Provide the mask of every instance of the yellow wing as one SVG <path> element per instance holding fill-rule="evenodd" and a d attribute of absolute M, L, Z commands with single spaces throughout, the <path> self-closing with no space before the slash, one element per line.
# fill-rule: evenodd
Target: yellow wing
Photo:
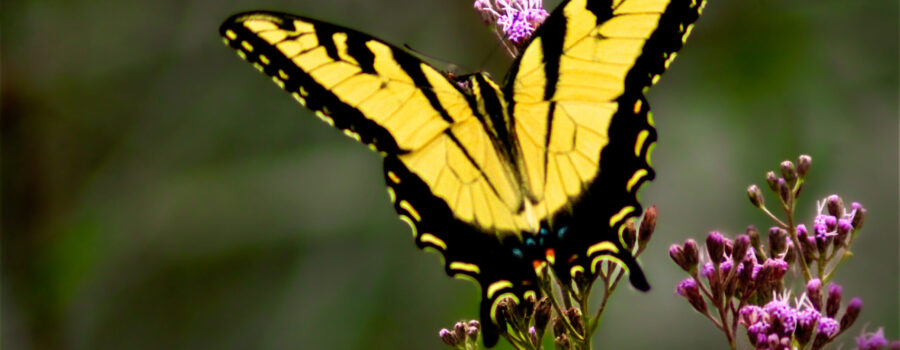
<path fill-rule="evenodd" d="M 221 31 L 227 43 L 258 69 L 271 76 L 272 80 L 326 122 L 342 130 L 349 136 L 387 155 L 396 155 L 410 171 L 426 182 L 433 193 L 447 202 L 455 216 L 488 232 L 516 232 L 536 229 L 537 222 L 521 214 L 523 196 L 511 164 L 497 149 L 480 118 L 473 110 L 475 97 L 467 94 L 434 68 L 404 51 L 362 33 L 311 19 L 279 13 L 255 12 L 235 15 L 223 24 Z M 414 207 L 407 216 L 416 218 Z"/>
<path fill-rule="evenodd" d="M 619 109 L 633 110 L 634 114 L 640 114 L 643 90 L 654 82 L 672 60 L 688 34 L 702 7 L 702 2 L 687 0 L 620 0 L 610 1 L 572 0 L 563 3 L 539 30 L 536 36 L 525 49 L 511 71 L 506 88 L 515 121 L 513 128 L 521 151 L 521 168 L 528 197 L 532 199 L 540 216 L 549 217 L 581 194 L 599 174 L 601 150 L 608 145 L 610 124 Z M 650 132 L 649 127 L 634 147 L 638 151 L 646 146 Z"/>

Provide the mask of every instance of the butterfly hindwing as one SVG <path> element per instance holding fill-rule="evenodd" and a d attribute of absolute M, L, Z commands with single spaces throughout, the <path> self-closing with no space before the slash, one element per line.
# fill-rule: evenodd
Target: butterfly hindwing
<path fill-rule="evenodd" d="M 446 202 L 432 194 L 428 184 L 410 172 L 400 160 L 391 155 L 384 159 L 385 177 L 391 199 L 401 219 L 411 227 L 416 244 L 423 249 L 432 249 L 441 253 L 444 259 L 445 272 L 450 276 L 475 280 L 481 287 L 482 300 L 480 308 L 483 338 L 486 345 L 491 346 L 497 342 L 500 331 L 496 324 L 499 301 L 506 296 L 520 302 L 529 293 L 535 297 L 540 293 L 534 283 L 537 279 L 530 260 L 522 254 L 516 254 L 515 247 L 522 245 L 517 237 L 507 235 L 504 239 L 482 231 L 477 227 L 456 217 Z"/>

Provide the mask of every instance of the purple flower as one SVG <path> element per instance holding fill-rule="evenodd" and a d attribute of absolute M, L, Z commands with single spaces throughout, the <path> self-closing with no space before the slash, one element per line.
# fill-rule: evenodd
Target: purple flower
<path fill-rule="evenodd" d="M 797 322 L 799 326 L 804 327 L 811 327 L 816 325 L 818 321 L 821 316 L 819 312 L 812 308 L 807 308 L 797 314 Z"/>
<path fill-rule="evenodd" d="M 825 224 L 828 231 L 833 231 L 836 229 L 837 225 L 837 218 L 834 216 L 829 215 L 825 217 Z"/>
<path fill-rule="evenodd" d="M 475 9 L 482 14 L 482 19 L 489 24 L 496 24 L 506 39 L 516 45 L 521 45 L 531 37 L 536 29 L 540 26 L 550 14 L 542 8 L 541 0 L 477 0 L 474 4 Z"/>
<path fill-rule="evenodd" d="M 756 305 L 747 305 L 740 309 L 739 313 L 741 317 L 740 320 L 741 323 L 748 326 L 753 325 L 763 320 L 767 315 L 763 309 Z"/>
<path fill-rule="evenodd" d="M 807 304 L 806 308 L 798 313 L 797 327 L 795 331 L 795 336 L 800 344 L 804 344 L 808 343 L 812 336 L 814 330 L 820 318 L 819 312 Z"/>
<path fill-rule="evenodd" d="M 780 334 L 786 336 L 792 334 L 796 328 L 797 324 L 797 314 L 796 310 L 788 305 L 787 301 L 787 296 L 783 299 L 776 299 L 766 304 L 763 309 L 769 316 L 773 329 Z"/>
<path fill-rule="evenodd" d="M 840 330 L 839 323 L 832 318 L 828 317 L 820 317 L 818 323 L 817 333 L 821 335 L 825 335 L 826 337 L 830 338 L 836 335 Z"/>
<path fill-rule="evenodd" d="M 888 340 L 884 337 L 883 328 L 879 328 L 876 332 L 872 333 L 863 333 L 861 336 L 856 338 L 856 342 L 859 350 L 878 350 L 888 345 Z"/>
<path fill-rule="evenodd" d="M 444 343 L 450 346 L 454 347 L 458 345 L 459 343 L 459 339 L 455 336 L 456 335 L 447 329 L 445 328 L 439 331 L 439 336 Z"/>
<path fill-rule="evenodd" d="M 812 306 L 817 310 L 821 311 L 823 306 L 822 297 L 822 284 L 820 279 L 814 278 L 808 282 L 806 294 Z"/>
<path fill-rule="evenodd" d="M 835 317 L 840 308 L 840 303 L 842 296 L 842 287 L 835 283 L 829 284 L 828 297 L 826 302 L 825 313 L 828 317 Z"/>
<path fill-rule="evenodd" d="M 702 313 L 706 313 L 707 309 L 706 303 L 700 293 L 699 288 L 696 282 L 693 278 L 685 278 L 676 288 L 676 292 L 687 299 L 694 309 Z"/>
<path fill-rule="evenodd" d="M 766 343 L 767 337 L 770 327 L 770 325 L 764 321 L 760 321 L 755 323 L 747 328 L 748 336 L 750 340 L 754 345 Z"/>
<path fill-rule="evenodd" d="M 751 278 L 755 279 L 753 280 L 757 279 L 758 274 L 762 269 L 763 265 L 755 264 L 757 265 L 753 265 L 752 271 Z"/>
<path fill-rule="evenodd" d="M 727 275 L 730 271 L 733 265 L 731 260 L 724 260 L 720 265 L 720 269 L 723 275 L 723 276 L 727 276 Z"/>
<path fill-rule="evenodd" d="M 715 271 L 715 268 L 711 262 L 704 264 L 701 270 L 701 276 L 710 279 L 710 277 L 714 275 Z"/>
<path fill-rule="evenodd" d="M 707 237 L 706 242 L 706 247 L 709 254 L 710 260 L 715 263 L 721 262 L 723 258 L 725 250 L 725 239 L 720 233 L 716 231 L 711 231 Z"/>
<path fill-rule="evenodd" d="M 787 263 L 782 259 L 768 259 L 765 264 L 770 264 L 773 266 L 774 276 L 773 275 L 774 280 L 781 280 L 784 276 L 789 267 Z"/>
<path fill-rule="evenodd" d="M 751 246 L 752 247 L 748 247 L 747 254 L 746 252 L 745 259 L 751 260 L 754 264 L 758 263 L 758 261 L 756 257 L 755 249 Z"/>
<path fill-rule="evenodd" d="M 796 230 L 799 237 L 803 238 L 808 236 L 808 231 L 805 225 L 803 224 L 799 224 L 798 226 L 797 224 Z"/>
<path fill-rule="evenodd" d="M 838 221 L 837 228 L 838 232 L 843 234 L 844 233 L 851 231 L 853 228 L 850 220 L 842 218 Z"/>

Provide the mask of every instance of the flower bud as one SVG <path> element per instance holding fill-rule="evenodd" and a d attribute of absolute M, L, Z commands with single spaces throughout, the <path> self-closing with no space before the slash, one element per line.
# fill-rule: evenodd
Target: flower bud
<path fill-rule="evenodd" d="M 529 338 L 531 342 L 531 344 L 535 346 L 539 345 L 538 341 L 538 333 L 535 327 L 533 326 L 529 328 Z"/>
<path fill-rule="evenodd" d="M 770 325 L 764 321 L 760 321 L 747 327 L 748 338 L 752 344 L 759 347 L 763 347 L 767 341 L 768 336 L 767 336 L 770 330 Z"/>
<path fill-rule="evenodd" d="M 468 322 L 468 326 L 471 330 L 473 327 L 476 331 L 480 331 L 480 324 L 478 320 L 471 320 Z"/>
<path fill-rule="evenodd" d="M 800 224 L 796 226 L 796 231 L 798 235 L 798 238 L 802 239 L 806 239 L 808 236 L 808 231 L 805 225 L 804 224 Z"/>
<path fill-rule="evenodd" d="M 754 225 L 749 225 L 746 230 L 746 233 L 750 239 L 750 245 L 754 248 L 756 256 L 757 255 L 762 252 L 761 249 L 760 235 L 757 229 Z"/>
<path fill-rule="evenodd" d="M 783 259 L 788 265 L 792 265 L 796 260 L 797 256 L 797 250 L 794 245 L 789 239 L 786 243 L 786 248 Z"/>
<path fill-rule="evenodd" d="M 845 330 L 851 327 L 858 317 L 861 311 L 863 304 L 861 299 L 854 297 L 849 303 L 843 316 L 840 321 L 840 326 L 841 330 Z"/>
<path fill-rule="evenodd" d="M 754 262 L 749 259 L 745 259 L 742 264 L 738 275 L 738 279 L 742 288 L 743 293 L 745 293 L 751 289 L 754 285 L 754 278 L 753 274 L 754 268 Z"/>
<path fill-rule="evenodd" d="M 459 340 L 454 334 L 454 333 L 445 328 L 439 331 L 439 336 L 443 342 L 449 346 L 454 347 L 455 347 L 459 344 Z"/>
<path fill-rule="evenodd" d="M 833 240 L 833 236 L 825 234 L 816 235 L 814 240 L 816 245 L 818 249 L 818 253 L 822 256 L 826 256 L 827 249 Z"/>
<path fill-rule="evenodd" d="M 794 333 L 797 340 L 800 345 L 806 345 L 810 340 L 814 330 L 820 317 L 819 312 L 811 308 L 807 308 L 804 310 L 799 312 L 797 319 L 797 328 Z"/>
<path fill-rule="evenodd" d="M 857 231 L 861 229 L 864 222 L 866 211 L 866 209 L 862 207 L 859 207 L 855 212 L 852 219 L 851 224 L 853 228 Z"/>
<path fill-rule="evenodd" d="M 780 165 L 780 169 L 783 177 L 789 185 L 793 185 L 797 179 L 798 175 L 796 169 L 792 161 L 784 160 Z"/>
<path fill-rule="evenodd" d="M 454 335 L 458 340 L 465 339 L 468 327 L 467 323 L 460 321 L 461 322 L 457 322 L 454 326 Z"/>
<path fill-rule="evenodd" d="M 835 217 L 842 217 L 844 212 L 844 204 L 842 200 L 838 195 L 833 194 L 826 198 L 826 207 L 829 214 Z"/>
<path fill-rule="evenodd" d="M 637 230 L 635 224 L 633 220 L 628 220 L 625 225 L 625 227 L 622 233 L 622 240 L 626 249 L 630 251 L 633 249 L 637 238 Z"/>
<path fill-rule="evenodd" d="M 743 325 L 748 326 L 755 324 L 760 321 L 764 320 L 767 316 L 765 312 L 762 308 L 756 305 L 750 305 L 743 306 L 739 311 L 739 323 Z"/>
<path fill-rule="evenodd" d="M 827 317 L 820 317 L 818 325 L 816 332 L 817 333 L 811 349 L 820 349 L 830 341 L 839 331 L 839 324 L 834 319 Z"/>
<path fill-rule="evenodd" d="M 805 178 L 809 171 L 811 166 L 811 157 L 808 155 L 802 155 L 798 157 L 797 169 L 797 173 L 800 178 Z"/>
<path fill-rule="evenodd" d="M 837 228 L 837 226 L 838 222 L 837 217 L 830 215 L 824 217 L 825 227 L 826 225 L 827 232 L 834 232 Z"/>
<path fill-rule="evenodd" d="M 694 267 L 699 263 L 699 248 L 696 242 L 692 239 L 687 239 L 683 245 L 685 260 L 686 258 L 686 265 Z"/>
<path fill-rule="evenodd" d="M 658 216 L 657 206 L 653 205 L 645 211 L 640 227 L 638 239 L 638 245 L 640 249 L 642 249 L 647 246 L 654 232 Z"/>
<path fill-rule="evenodd" d="M 816 278 L 810 280 L 807 284 L 807 296 L 813 307 L 818 311 L 822 311 L 823 302 L 822 301 L 822 289 L 821 291 L 822 284 L 820 279 Z"/>
<path fill-rule="evenodd" d="M 739 264 L 735 265 L 732 260 L 725 260 L 720 267 L 723 273 L 723 279 L 725 283 L 724 287 L 724 291 L 726 298 L 730 297 L 735 295 L 735 293 L 741 285 L 739 280 L 736 276 L 742 265 Z"/>
<path fill-rule="evenodd" d="M 778 227 L 771 227 L 769 231 L 769 242 L 770 256 L 774 257 L 784 253 L 787 235 L 787 231 Z"/>
<path fill-rule="evenodd" d="M 692 278 L 688 278 L 679 283 L 676 289 L 677 294 L 681 295 L 687 299 L 694 309 L 703 314 L 706 314 L 707 310 L 707 306 L 705 301 L 701 295 L 696 281 Z"/>
<path fill-rule="evenodd" d="M 849 237 L 849 233 L 853 230 L 850 220 L 845 219 L 841 218 L 843 219 L 838 220 L 837 229 L 837 234 L 835 237 L 834 243 L 836 248 L 842 247 L 847 245 L 847 238 Z"/>
<path fill-rule="evenodd" d="M 559 316 L 554 316 L 553 319 L 553 331 L 554 336 L 558 337 L 561 335 L 565 335 L 567 328 L 564 320 Z"/>
<path fill-rule="evenodd" d="M 789 265 L 784 260 L 780 259 L 768 259 L 765 264 L 770 264 L 773 266 L 773 270 L 772 281 L 781 281 L 786 273 L 788 269 Z"/>
<path fill-rule="evenodd" d="M 539 302 L 535 308 L 535 314 L 534 319 L 535 325 L 538 329 L 543 331 L 546 327 L 550 319 L 552 312 L 552 305 L 548 297 L 543 297 Z"/>
<path fill-rule="evenodd" d="M 761 191 L 758 186 L 754 184 L 748 187 L 747 191 L 748 197 L 750 201 L 754 206 L 758 208 L 762 207 L 764 203 L 764 199 Z"/>
<path fill-rule="evenodd" d="M 745 258 L 750 245 L 750 237 L 745 234 L 741 234 L 735 238 L 732 250 L 732 259 L 735 266 L 740 265 Z"/>
<path fill-rule="evenodd" d="M 688 264 L 685 256 L 684 249 L 678 245 L 674 244 L 670 246 L 669 253 L 671 259 L 685 271 L 690 273 L 695 266 Z"/>
<path fill-rule="evenodd" d="M 468 327 L 466 331 L 468 341 L 474 342 L 477 340 L 479 333 L 479 328 L 473 327 Z"/>
<path fill-rule="evenodd" d="M 782 201 L 787 204 L 791 204 L 791 190 L 786 180 L 780 177 L 777 182 L 777 190 Z"/>
<path fill-rule="evenodd" d="M 773 279 L 775 272 L 776 266 L 769 262 L 772 259 L 767 259 L 765 263 L 761 265 L 759 270 L 756 275 L 755 281 L 756 285 L 761 288 L 768 285 Z"/>
<path fill-rule="evenodd" d="M 807 262 L 815 260 L 814 253 L 816 249 L 815 244 L 815 240 L 808 235 L 808 231 L 804 224 L 799 224 L 796 228 L 797 235 L 800 245 L 800 249 L 802 254 L 804 258 Z"/>
<path fill-rule="evenodd" d="M 768 183 L 770 189 L 775 192 L 778 192 L 777 187 L 778 178 L 774 171 L 770 171 L 766 173 L 766 177 L 767 185 Z"/>
<path fill-rule="evenodd" d="M 833 318 L 837 313 L 840 308 L 840 303 L 842 295 L 842 288 L 839 284 L 831 283 L 829 286 L 828 296 L 826 306 L 826 316 Z"/>
<path fill-rule="evenodd" d="M 574 307 L 573 307 L 566 311 L 566 315 L 574 329 L 578 334 L 584 334 L 584 325 L 582 321 L 582 314 L 580 310 Z"/>
<path fill-rule="evenodd" d="M 774 349 L 779 348 L 778 346 L 780 342 L 780 338 L 778 334 L 776 333 L 771 333 L 767 338 L 766 342 L 768 346 L 770 349 Z"/>
<path fill-rule="evenodd" d="M 724 255 L 724 237 L 720 233 L 716 231 L 712 231 L 707 237 L 706 242 L 706 247 L 711 261 L 717 266 L 722 260 Z"/>
<path fill-rule="evenodd" d="M 532 316 L 537 302 L 534 295 L 528 294 L 523 300 L 517 307 L 517 313 L 522 316 L 523 316 L 526 322 L 529 321 Z"/>

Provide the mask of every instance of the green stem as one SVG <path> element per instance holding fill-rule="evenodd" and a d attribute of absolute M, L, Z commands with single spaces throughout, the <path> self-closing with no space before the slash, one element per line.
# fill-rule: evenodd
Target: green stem
<path fill-rule="evenodd" d="M 759 208 L 772 220 L 774 221 L 780 226 L 787 229 L 790 225 L 783 222 L 772 213 L 763 205 L 762 204 Z"/>
<path fill-rule="evenodd" d="M 585 339 L 576 332 L 574 327 L 569 321 L 565 314 L 560 307 L 559 302 L 556 297 L 556 295 L 551 285 L 549 290 L 544 290 L 548 297 L 550 301 L 552 306 L 559 317 L 563 321 L 570 333 L 574 335 L 579 341 L 583 341 Z M 563 288 L 557 277 L 553 273 L 552 278 L 557 281 L 561 289 Z M 568 300 L 568 295 L 564 291 L 560 291 L 563 296 L 564 300 Z M 570 308 L 570 306 L 566 309 Z"/>

